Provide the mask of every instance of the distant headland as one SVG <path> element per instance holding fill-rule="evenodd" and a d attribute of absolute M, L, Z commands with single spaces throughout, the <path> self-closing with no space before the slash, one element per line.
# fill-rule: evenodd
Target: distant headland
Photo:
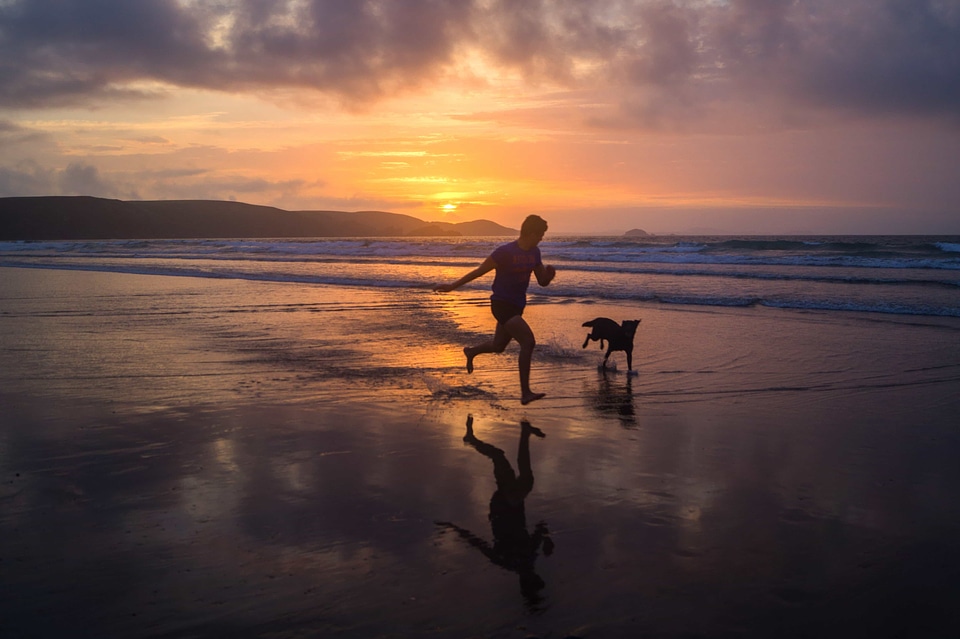
<path fill-rule="evenodd" d="M 180 200 L 156 201 L 128 201 L 82 196 L 0 197 L 0 241 L 26 240 L 164 239 L 353 237 L 468 236 L 501 236 L 516 235 L 518 231 L 487 220 L 454 223 L 446 222 L 428 222 L 408 215 L 377 211 L 352 212 L 320 210 L 294 211 L 230 201 Z"/>

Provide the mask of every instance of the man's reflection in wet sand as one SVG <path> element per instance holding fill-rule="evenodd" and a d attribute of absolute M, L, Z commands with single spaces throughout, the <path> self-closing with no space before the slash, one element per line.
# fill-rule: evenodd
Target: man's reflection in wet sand
<path fill-rule="evenodd" d="M 543 521 L 536 525 L 532 534 L 527 529 L 524 501 L 533 488 L 534 479 L 530 463 L 529 439 L 532 434 L 542 438 L 545 433 L 522 420 L 517 462 L 519 473 L 515 474 L 503 450 L 477 439 L 473 431 L 473 417 L 468 415 L 464 442 L 493 461 L 496 489 L 491 498 L 489 516 L 493 537 L 493 545 L 469 531 L 449 522 L 436 523 L 457 532 L 459 536 L 481 552 L 494 564 L 517 573 L 519 577 L 521 591 L 527 605 L 536 610 L 542 600 L 540 592 L 546 585 L 535 571 L 534 563 L 542 545 L 543 554 L 548 556 L 552 553 L 554 545 L 546 525 Z"/>

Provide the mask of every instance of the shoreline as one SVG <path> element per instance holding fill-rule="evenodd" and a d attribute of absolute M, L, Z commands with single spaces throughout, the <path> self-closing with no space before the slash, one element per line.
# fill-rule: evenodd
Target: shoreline
<path fill-rule="evenodd" d="M 466 375 L 461 348 L 491 328 L 484 300 L 356 289 L 348 295 L 321 287 L 96 273 L 33 273 L 0 282 L 0 401 L 0 545 L 3 549 L 1 627 L 12 636 L 150 637 L 459 636 L 881 636 L 950 634 L 960 628 L 953 604 L 960 595 L 960 437 L 954 425 L 960 406 L 960 324 L 949 319 L 915 322 L 761 309 L 651 309 L 620 304 L 535 304 L 529 314 L 540 344 L 533 366 L 533 387 L 548 397 L 524 407 L 517 401 L 515 350 L 478 360 L 475 373 Z M 603 351 L 582 348 L 584 318 L 634 313 L 641 318 L 633 377 L 620 370 L 603 374 L 595 369 Z"/>

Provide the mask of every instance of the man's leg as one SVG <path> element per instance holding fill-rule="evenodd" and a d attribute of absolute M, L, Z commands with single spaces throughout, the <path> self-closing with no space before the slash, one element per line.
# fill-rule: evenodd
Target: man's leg
<path fill-rule="evenodd" d="M 520 346 L 518 362 L 521 392 L 521 404 L 526 404 L 544 397 L 545 393 L 535 393 L 531 391 L 529 381 L 532 356 L 536 343 L 533 332 L 521 315 L 511 317 L 503 326 L 509 337 L 516 340 Z"/>
<path fill-rule="evenodd" d="M 476 355 L 483 353 L 502 353 L 512 338 L 510 334 L 502 324 L 498 323 L 493 338 L 475 346 L 463 348 L 467 359 L 467 373 L 473 373 L 473 360 Z"/>

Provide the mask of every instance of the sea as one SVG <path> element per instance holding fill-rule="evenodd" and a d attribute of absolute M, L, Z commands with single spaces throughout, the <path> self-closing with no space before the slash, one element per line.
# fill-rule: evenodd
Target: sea
<path fill-rule="evenodd" d="M 649 304 L 718 307 L 770 307 L 808 310 L 925 316 L 960 317 L 960 236 L 687 236 L 607 237 L 554 235 L 540 244 L 544 261 L 557 267 L 558 277 L 548 289 L 531 284 L 530 301 L 624 301 Z M 508 237 L 458 237 L 446 238 L 193 239 L 86 241 L 0 241 L 0 266 L 114 272 L 194 278 L 233 279 L 381 289 L 428 289 L 438 283 L 453 281 L 477 265 Z M 464 289 L 489 290 L 489 277 L 469 283 Z"/>

